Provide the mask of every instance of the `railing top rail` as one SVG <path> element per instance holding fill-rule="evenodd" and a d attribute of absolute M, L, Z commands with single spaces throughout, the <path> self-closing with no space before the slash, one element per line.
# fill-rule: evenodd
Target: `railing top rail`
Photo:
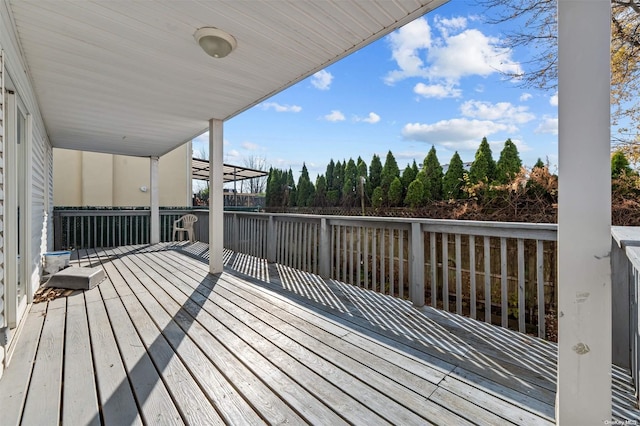
<path fill-rule="evenodd" d="M 557 224 L 540 223 L 482 221 L 456 220 L 450 219 L 410 218 L 361 216 L 333 216 L 279 213 L 241 212 L 224 212 L 227 214 L 271 216 L 288 220 L 303 220 L 308 221 L 325 219 L 331 224 L 342 225 L 396 227 L 403 228 L 407 227 L 412 223 L 420 223 L 424 232 L 441 232 L 499 237 L 535 239 L 553 241 L 557 240 Z"/>
<path fill-rule="evenodd" d="M 104 217 L 109 216 L 150 216 L 150 210 L 131 210 L 54 210 L 54 215 L 58 215 L 62 217 L 73 217 L 100 216 Z"/>

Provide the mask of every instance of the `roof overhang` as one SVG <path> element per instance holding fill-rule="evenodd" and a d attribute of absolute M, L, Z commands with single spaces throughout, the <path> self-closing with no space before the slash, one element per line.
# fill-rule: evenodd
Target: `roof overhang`
<path fill-rule="evenodd" d="M 9 0 L 9 9 L 27 69 L 35 89 L 49 139 L 55 147 L 138 156 L 160 156 L 204 132 L 209 119 L 227 120 L 446 2 L 446 0 L 274 1 L 175 1 L 171 0 L 94 2 L 84 0 L 69 2 Z M 215 59 L 207 56 L 194 40 L 194 33 L 198 28 L 210 26 L 222 29 L 237 39 L 237 48 L 225 59 Z"/>
<path fill-rule="evenodd" d="M 267 176 L 268 172 L 263 171 L 241 166 L 227 164 L 223 164 L 223 179 L 224 183 L 244 180 Z M 192 161 L 192 179 L 208 181 L 209 177 L 210 162 L 208 160 L 193 158 Z"/>

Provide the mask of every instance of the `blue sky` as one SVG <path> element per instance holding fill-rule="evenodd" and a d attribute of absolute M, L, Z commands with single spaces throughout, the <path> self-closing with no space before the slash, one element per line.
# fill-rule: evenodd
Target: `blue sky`
<path fill-rule="evenodd" d="M 471 161 L 482 137 L 486 136 L 497 160 L 505 140 L 510 137 L 516 144 L 524 164 L 531 167 L 539 157 L 549 161 L 554 170 L 557 163 L 557 93 L 520 88 L 517 83 L 505 80 L 500 71 L 517 72 L 528 59 L 526 49 L 510 51 L 500 50 L 498 44 L 508 27 L 484 24 L 479 17 L 482 11 L 461 0 L 454 0 L 434 11 L 321 71 L 225 123 L 224 134 L 224 154 L 226 163 L 245 165 L 248 157 L 264 158 L 268 167 L 291 168 L 296 176 L 305 162 L 313 180 L 324 171 L 330 159 L 341 161 L 360 156 L 369 165 L 373 155 L 378 154 L 384 162 L 387 151 L 392 150 L 401 170 L 415 159 L 420 164 L 433 144 L 441 164 L 447 164 L 456 149 L 464 161 Z M 207 133 L 193 141 L 194 152 L 207 150 L 208 138 Z"/>

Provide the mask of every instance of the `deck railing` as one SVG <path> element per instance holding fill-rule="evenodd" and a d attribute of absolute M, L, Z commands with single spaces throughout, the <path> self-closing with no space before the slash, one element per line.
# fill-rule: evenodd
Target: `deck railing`
<path fill-rule="evenodd" d="M 554 319 L 557 298 L 556 285 L 556 225 L 421 219 L 225 212 L 224 217 L 224 244 L 227 248 L 301 270 L 394 296 L 412 300 L 417 307 L 425 304 L 547 338 L 547 317 Z M 126 210 L 106 209 L 55 209 L 54 214 L 55 249 L 106 247 L 149 243 L 150 211 L 143 209 Z M 196 240 L 208 242 L 208 210 L 162 209 L 161 214 L 161 241 L 172 241 L 172 222 L 187 212 L 196 214 L 199 218 L 195 225 Z"/>
<path fill-rule="evenodd" d="M 612 360 L 614 364 L 630 369 L 635 385 L 636 397 L 640 397 L 640 337 L 638 304 L 640 303 L 640 227 L 612 227 L 612 249 L 611 254 L 612 276 L 612 339 L 614 343 L 613 347 Z"/>
<path fill-rule="evenodd" d="M 100 247 L 110 247 L 140 244 L 148 244 L 150 233 L 150 211 L 146 209 L 114 209 L 110 208 L 80 209 L 68 209 L 54 209 L 54 246 L 55 250 L 66 249 L 80 249 Z M 173 222 L 186 213 L 194 213 L 198 215 L 201 211 L 186 209 L 160 209 L 160 237 L 162 242 L 172 241 Z M 196 238 L 205 233 L 196 224 Z M 205 210 L 202 222 L 207 222 L 208 214 Z"/>
<path fill-rule="evenodd" d="M 525 332 L 535 333 L 542 337 L 547 337 L 546 316 L 554 317 L 556 306 L 556 225 L 419 219 L 330 216 L 225 212 L 224 245 L 235 251 L 267 259 L 281 264 L 383 293 L 412 300 L 418 306 L 425 304 Z"/>

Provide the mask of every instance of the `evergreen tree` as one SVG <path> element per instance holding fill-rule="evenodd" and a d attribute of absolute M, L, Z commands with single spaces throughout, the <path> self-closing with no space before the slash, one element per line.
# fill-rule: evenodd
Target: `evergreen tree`
<path fill-rule="evenodd" d="M 342 200 L 341 205 L 345 207 L 350 207 L 354 206 L 357 198 L 357 194 L 356 194 L 358 178 L 357 175 L 358 171 L 355 162 L 351 158 L 346 164 L 345 168 L 344 177 L 344 183 L 342 189 Z"/>
<path fill-rule="evenodd" d="M 419 207 L 423 205 L 424 192 L 424 188 L 423 184 L 420 180 L 416 179 L 410 183 L 407 192 L 404 202 L 405 205 L 414 208 Z"/>
<path fill-rule="evenodd" d="M 624 173 L 630 173 L 632 170 L 629 164 L 628 160 L 624 154 L 621 150 L 617 150 L 611 157 L 611 174 L 612 178 L 616 178 L 620 177 Z"/>
<path fill-rule="evenodd" d="M 310 206 L 313 202 L 315 194 L 315 189 L 313 184 L 310 180 L 308 171 L 305 164 L 303 163 L 301 174 L 298 181 L 296 205 L 302 207 Z"/>
<path fill-rule="evenodd" d="M 376 187 L 380 186 L 381 183 L 382 165 L 379 155 L 374 154 L 369 169 L 369 178 L 367 182 L 367 193 L 369 197 L 372 197 L 373 192 Z"/>
<path fill-rule="evenodd" d="M 333 189 L 333 177 L 335 165 L 335 164 L 332 158 L 326 168 L 325 176 L 327 188 L 327 190 L 329 190 Z"/>
<path fill-rule="evenodd" d="M 401 180 L 403 185 L 404 192 L 405 196 L 407 191 L 410 184 L 415 180 L 417 173 L 417 165 L 415 171 L 411 165 L 407 165 L 402 174 Z M 414 163 L 415 165 L 415 161 L 414 159 Z"/>
<path fill-rule="evenodd" d="M 516 145 L 509 138 L 505 142 L 504 146 L 500 154 L 500 157 L 496 165 L 497 182 L 504 184 L 511 182 L 520 171 L 522 164 Z"/>
<path fill-rule="evenodd" d="M 459 199 L 464 195 L 462 190 L 464 173 L 464 165 L 457 151 L 456 151 L 450 161 L 449 166 L 443 180 L 443 195 L 445 199 Z"/>
<path fill-rule="evenodd" d="M 382 188 L 378 186 L 372 192 L 372 206 L 375 208 L 380 208 L 383 204 L 384 198 L 383 200 L 383 195 Z"/>
<path fill-rule="evenodd" d="M 289 207 L 295 207 L 297 202 L 297 194 L 295 182 L 293 176 L 292 170 L 290 168 L 286 176 L 286 183 L 285 188 L 287 201 Z"/>
<path fill-rule="evenodd" d="M 399 168 L 395 159 L 391 151 L 388 151 L 386 158 L 385 163 L 382 169 L 381 176 L 381 181 L 380 186 L 382 190 L 383 194 L 383 204 L 388 204 L 388 197 L 390 186 L 394 179 L 400 176 Z"/>
<path fill-rule="evenodd" d="M 316 189 L 314 202 L 313 206 L 323 207 L 327 205 L 327 188 L 326 179 L 324 175 L 319 175 L 316 180 Z"/>
<path fill-rule="evenodd" d="M 442 187 L 443 171 L 437 156 L 434 145 L 432 147 L 424 160 L 423 169 L 426 175 L 426 183 L 429 189 L 431 195 L 430 199 L 437 200 L 442 200 Z"/>
<path fill-rule="evenodd" d="M 396 176 L 391 183 L 389 188 L 388 199 L 390 206 L 395 207 L 400 206 L 403 200 L 403 186 L 400 178 Z"/>
<path fill-rule="evenodd" d="M 424 170 L 420 170 L 416 176 L 416 180 L 420 181 L 422 185 L 423 190 L 422 197 L 422 203 L 427 203 L 425 202 L 432 199 L 432 198 L 428 182 L 427 176 Z"/>
<path fill-rule="evenodd" d="M 544 162 L 540 159 L 542 158 L 538 158 L 536 163 L 534 164 L 533 168 L 538 168 L 543 169 L 545 166 Z"/>
<path fill-rule="evenodd" d="M 483 181 L 489 183 L 493 182 L 495 179 L 495 171 L 496 167 L 495 162 L 493 159 L 491 149 L 485 136 L 482 141 L 475 155 L 475 158 L 471 166 L 469 173 L 469 177 L 472 183 L 477 183 Z"/>

